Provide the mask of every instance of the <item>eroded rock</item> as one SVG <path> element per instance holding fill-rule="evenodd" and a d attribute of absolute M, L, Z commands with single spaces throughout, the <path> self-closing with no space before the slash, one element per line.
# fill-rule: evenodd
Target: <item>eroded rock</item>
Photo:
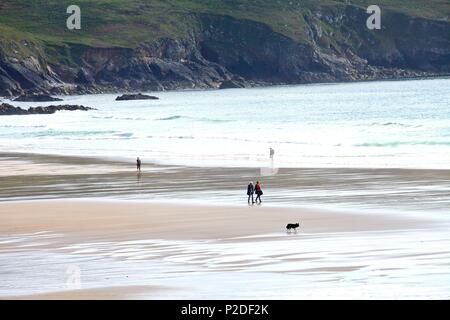
<path fill-rule="evenodd" d="M 80 105 L 54 105 L 42 107 L 42 106 L 35 107 L 31 107 L 27 109 L 20 108 L 6 103 L 2 103 L 4 104 L 0 104 L 0 115 L 20 115 L 43 114 L 52 114 L 58 111 L 83 111 L 96 110 L 93 108 L 87 107 Z"/>
<path fill-rule="evenodd" d="M 155 96 L 145 95 L 144 95 L 140 93 L 136 94 L 125 94 L 116 98 L 116 101 L 120 101 L 137 100 L 158 100 L 159 98 Z"/>

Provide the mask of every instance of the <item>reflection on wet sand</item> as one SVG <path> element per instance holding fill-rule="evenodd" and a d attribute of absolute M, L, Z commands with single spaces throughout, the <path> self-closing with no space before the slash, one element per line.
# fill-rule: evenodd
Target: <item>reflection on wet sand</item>
<path fill-rule="evenodd" d="M 406 299 L 411 298 L 444 299 L 449 297 L 450 281 L 448 266 L 450 262 L 450 240 L 449 225 L 429 219 L 339 213 L 290 208 L 203 206 L 138 203 L 131 201 L 87 201 L 57 200 L 19 203 L 6 203 L 0 206 L 0 215 L 4 222 L 0 227 L 0 297 L 81 299 L 85 298 L 126 299 L 139 298 L 202 299 L 210 297 L 228 299 L 328 299 Z M 68 285 L 68 270 L 79 270 L 79 291 Z M 301 227 L 298 233 L 288 233 L 283 229 L 286 222 L 301 220 Z"/>
<path fill-rule="evenodd" d="M 250 181 L 262 180 L 265 204 L 274 205 L 284 205 L 348 207 L 362 209 L 383 209 L 403 211 L 446 211 L 450 204 L 450 170 L 377 169 L 283 168 L 278 169 L 270 165 L 266 168 L 210 168 L 146 165 L 141 174 L 136 174 L 134 164 L 113 160 L 104 160 L 72 157 L 18 154 L 0 154 L 0 201 L 16 200 L 99 197 L 121 199 L 148 200 L 171 200 L 196 201 L 236 205 L 246 202 L 246 184 Z"/>

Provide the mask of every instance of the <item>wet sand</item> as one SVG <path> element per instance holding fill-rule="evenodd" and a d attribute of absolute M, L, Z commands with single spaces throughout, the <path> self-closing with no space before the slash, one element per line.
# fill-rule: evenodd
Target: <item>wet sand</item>
<path fill-rule="evenodd" d="M 450 263 L 450 242 L 449 221 L 443 215 L 438 219 L 427 211 L 447 210 L 450 199 L 448 192 L 450 172 L 446 170 L 356 169 L 196 168 L 151 165 L 144 163 L 143 172 L 138 176 L 132 162 L 46 155 L 2 154 L 0 160 L 0 297 L 11 299 L 249 299 L 298 299 L 449 298 L 450 278 L 447 270 Z M 246 205 L 245 187 L 249 180 L 262 179 L 265 192 L 262 206 Z M 67 286 L 67 271 L 72 265 L 80 269 L 82 282 L 80 289 Z M 286 223 L 300 222 L 299 232 L 286 233 Z M 367 210 L 382 207 L 382 213 Z"/>
<path fill-rule="evenodd" d="M 127 161 L 32 154 L 0 153 L 0 201 L 12 201 L 42 199 L 78 198 L 167 201 L 199 202 L 224 205 L 245 203 L 246 184 L 250 181 L 261 180 L 265 194 L 262 198 L 272 205 L 305 207 L 312 206 L 358 210 L 365 209 L 373 209 L 389 211 L 421 212 L 440 211 L 446 213 L 450 203 L 450 170 L 377 169 L 305 168 L 273 168 L 270 163 L 264 168 L 212 168 L 165 166 L 143 163 L 142 174 L 136 174 L 134 159 Z"/>
<path fill-rule="evenodd" d="M 390 297 L 389 288 L 394 286 L 399 290 L 393 298 L 404 296 L 407 286 L 402 279 L 398 288 L 399 274 L 407 278 L 412 269 L 419 274 L 414 279 L 427 278 L 436 273 L 435 266 L 448 263 L 450 255 L 445 249 L 449 240 L 438 231 L 443 227 L 430 220 L 380 215 L 375 216 L 307 209 L 286 208 L 156 204 L 127 201 L 100 201 L 56 200 L 52 201 L 12 202 L 0 204 L 0 270 L 3 275 L 0 296 L 9 299 L 125 299 L 242 298 L 357 298 Z M 368 267 L 385 274 L 387 282 L 381 290 L 362 285 L 351 278 L 368 272 Z M 67 269 L 75 264 L 83 276 L 82 287 L 76 290 L 66 287 Z M 285 224 L 300 221 L 299 232 L 286 233 Z M 434 268 L 423 266 L 423 259 L 428 257 Z M 423 291 L 422 295 L 433 295 L 432 289 Z M 347 287 L 348 291 L 344 297 L 340 291 Z M 435 297 L 443 297 L 439 287 Z M 368 290 L 353 296 L 357 290 Z M 248 286 L 241 287 L 248 280 Z"/>
<path fill-rule="evenodd" d="M 102 288 L 86 289 L 72 290 L 40 294 L 8 297 L 2 297 L 6 300 L 134 300 L 142 298 L 147 298 L 153 295 L 157 296 L 159 291 L 165 290 L 164 288 L 145 286 L 123 286 L 119 287 L 112 287 Z"/>
<path fill-rule="evenodd" d="M 432 222 L 424 220 L 391 217 L 384 215 L 375 216 L 340 213 L 322 210 L 290 208 L 278 208 L 259 206 L 218 206 L 175 204 L 156 204 L 127 201 L 97 201 L 55 200 L 53 201 L 43 201 L 13 202 L 0 204 L 0 216 L 2 221 L 0 231 L 2 235 L 26 234 L 42 232 L 64 233 L 66 242 L 71 236 L 79 239 L 124 240 L 155 239 L 216 239 L 238 237 L 285 231 L 286 224 L 300 222 L 302 233 L 343 232 L 387 230 L 404 229 L 429 226 Z"/>

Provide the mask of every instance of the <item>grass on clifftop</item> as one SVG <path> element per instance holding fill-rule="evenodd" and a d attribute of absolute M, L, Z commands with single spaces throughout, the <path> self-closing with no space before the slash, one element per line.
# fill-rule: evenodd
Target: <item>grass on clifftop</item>
<path fill-rule="evenodd" d="M 307 41 L 307 30 L 303 14 L 327 7 L 336 8 L 340 6 L 351 4 L 365 9 L 375 1 L 371 0 L 208 0 L 39 0 L 0 0 L 0 40 L 19 40 L 23 39 L 57 45 L 68 43 L 96 46 L 109 46 L 134 47 L 141 43 L 163 37 L 181 38 L 198 26 L 194 15 L 200 13 L 227 15 L 240 19 L 247 19 L 267 24 L 277 31 L 300 42 Z M 410 15 L 440 20 L 449 20 L 450 8 L 450 0 L 377 0 L 376 3 L 382 8 L 398 11 Z M 66 28 L 66 20 L 68 16 L 66 9 L 71 3 L 81 7 L 82 30 L 71 31 Z"/>

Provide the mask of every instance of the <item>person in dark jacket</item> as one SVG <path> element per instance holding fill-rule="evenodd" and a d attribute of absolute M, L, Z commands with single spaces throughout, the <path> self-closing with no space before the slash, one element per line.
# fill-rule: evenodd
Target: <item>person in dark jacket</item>
<path fill-rule="evenodd" d="M 252 204 L 256 203 L 254 201 L 254 195 L 253 197 L 254 191 L 254 187 L 253 182 L 250 182 L 247 188 L 248 202 L 250 205 L 250 197 L 252 201 Z"/>
<path fill-rule="evenodd" d="M 260 182 L 258 180 L 255 186 L 255 192 L 257 196 L 255 200 L 256 204 L 257 203 L 259 198 L 259 200 L 260 205 L 262 201 L 261 200 L 261 195 L 263 195 L 263 191 L 262 191 Z"/>
<path fill-rule="evenodd" d="M 140 174 L 141 170 L 141 161 L 139 157 L 138 157 L 136 161 L 137 172 L 138 171 Z"/>

